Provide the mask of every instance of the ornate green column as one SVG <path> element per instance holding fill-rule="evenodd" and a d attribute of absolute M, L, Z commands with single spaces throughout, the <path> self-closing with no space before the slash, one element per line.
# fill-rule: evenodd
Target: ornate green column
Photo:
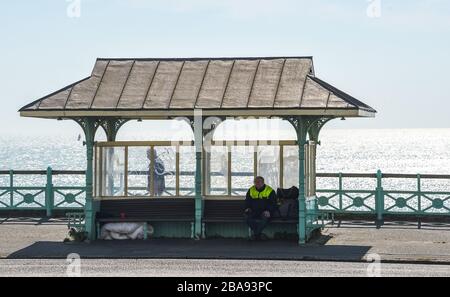
<path fill-rule="evenodd" d="M 97 127 L 98 127 L 96 119 L 90 118 L 85 118 L 81 121 L 78 121 L 83 128 L 85 135 L 86 155 L 87 159 L 86 174 L 86 199 L 84 213 L 85 211 L 85 229 L 88 234 L 88 240 L 94 240 L 96 236 L 95 231 L 95 220 L 96 210 L 93 199 L 93 167 L 94 147 L 95 135 Z"/>
<path fill-rule="evenodd" d="M 194 110 L 194 119 L 192 124 L 194 133 L 194 139 L 196 163 L 195 176 L 195 214 L 194 237 L 196 239 L 200 239 L 202 236 L 202 225 L 203 209 L 202 186 L 202 177 L 203 169 L 202 171 L 203 159 L 203 118 L 200 111 Z"/>
<path fill-rule="evenodd" d="M 129 119 L 110 118 L 106 118 L 106 119 L 101 120 L 99 124 L 101 125 L 107 137 L 107 141 L 115 141 L 116 139 L 117 134 L 119 130 L 123 125 L 129 121 Z"/>
<path fill-rule="evenodd" d="M 105 118 L 101 120 L 100 119 L 99 124 L 103 129 L 106 135 L 108 142 L 112 142 L 116 141 L 117 134 L 119 130 L 125 123 L 129 121 L 128 119 L 112 118 Z M 103 152 L 108 160 L 113 156 L 114 151 L 115 150 L 111 148 Z M 114 176 L 108 175 L 108 183 L 112 188 L 114 184 Z M 99 201 L 96 206 L 96 210 L 100 212 L 101 205 Z M 115 169 L 114 168 L 114 164 L 112 162 L 111 166 L 111 170 Z"/>
<path fill-rule="evenodd" d="M 333 119 L 332 117 L 328 118 L 305 116 L 298 116 L 296 117 L 290 117 L 286 118 L 295 128 L 297 135 L 299 167 L 298 175 L 299 177 L 299 195 L 298 200 L 299 204 L 298 213 L 299 220 L 298 225 L 298 240 L 299 244 L 305 244 L 308 238 L 307 229 L 307 219 L 308 213 L 306 202 L 305 176 L 306 172 L 305 155 L 305 146 L 308 142 L 307 137 L 309 134 L 309 138 L 319 144 L 319 133 L 321 129 L 329 120 Z"/>
<path fill-rule="evenodd" d="M 306 205 L 305 182 L 305 146 L 307 139 L 307 131 L 308 129 L 307 124 L 307 120 L 301 117 L 298 117 L 296 122 L 297 139 L 298 143 L 299 163 L 299 194 L 298 201 L 299 205 L 298 209 L 299 213 L 298 215 L 299 219 L 298 226 L 298 244 L 305 244 L 307 239 L 306 228 Z"/>

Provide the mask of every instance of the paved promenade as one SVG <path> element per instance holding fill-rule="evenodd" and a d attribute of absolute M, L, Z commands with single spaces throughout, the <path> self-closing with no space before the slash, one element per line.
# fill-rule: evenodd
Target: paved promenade
<path fill-rule="evenodd" d="M 294 241 L 279 241 L 251 242 L 244 240 L 221 240 L 217 239 L 196 241 L 192 240 L 174 239 L 139 241 L 98 241 L 91 243 L 63 244 L 62 240 L 66 235 L 67 229 L 64 221 L 60 221 L 16 220 L 0 220 L 0 258 L 5 259 L 65 259 L 69 253 L 78 253 L 82 258 L 105 259 L 113 259 L 117 258 L 130 259 L 142 258 L 155 259 L 167 258 L 178 259 L 207 259 L 290 260 L 364 262 L 375 253 L 379 255 L 382 262 L 417 263 L 429 263 L 450 264 L 450 226 L 425 225 L 420 231 L 413 225 L 392 224 L 377 230 L 374 226 L 355 223 L 344 223 L 337 227 L 330 227 L 324 230 L 321 237 L 304 246 L 298 246 Z"/>

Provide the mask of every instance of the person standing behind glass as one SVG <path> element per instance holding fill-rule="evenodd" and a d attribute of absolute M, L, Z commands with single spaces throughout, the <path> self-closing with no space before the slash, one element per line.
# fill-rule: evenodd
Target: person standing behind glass
<path fill-rule="evenodd" d="M 154 173 L 153 177 L 154 193 L 155 196 L 162 196 L 165 190 L 165 168 L 163 160 L 158 156 L 156 151 L 154 150 L 153 149 L 154 159 L 153 158 L 154 162 L 153 161 L 154 167 Z M 150 162 L 149 167 L 149 176 L 148 180 L 147 189 L 150 193 L 151 192 L 150 185 L 150 178 L 151 168 L 152 162 Z M 147 157 L 150 161 L 151 159 L 151 149 L 147 149 Z"/>

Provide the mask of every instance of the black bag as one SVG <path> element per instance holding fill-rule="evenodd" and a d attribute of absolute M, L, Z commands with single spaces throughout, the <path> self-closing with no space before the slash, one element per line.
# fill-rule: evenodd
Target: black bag
<path fill-rule="evenodd" d="M 287 199 L 298 199 L 299 194 L 299 190 L 297 187 L 293 186 L 292 188 L 286 189 L 278 188 L 277 191 L 277 196 L 278 198 Z"/>
<path fill-rule="evenodd" d="M 288 189 L 284 189 L 278 188 L 277 191 L 277 210 L 276 212 L 280 218 L 287 219 L 294 218 L 298 218 L 298 201 L 299 189 L 294 186 Z"/>

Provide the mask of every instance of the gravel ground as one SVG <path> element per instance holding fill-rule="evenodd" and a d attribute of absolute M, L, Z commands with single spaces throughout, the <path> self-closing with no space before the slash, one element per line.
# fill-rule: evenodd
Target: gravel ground
<path fill-rule="evenodd" d="M 246 277 L 315 276 L 331 277 L 354 276 L 358 277 L 373 276 L 368 274 L 368 263 L 296 261 L 273 261 L 261 260 L 257 261 L 247 260 L 197 260 L 175 259 L 125 259 L 100 260 L 90 259 L 81 261 L 81 276 L 142 276 L 175 277 L 185 276 L 194 277 L 233 277 L 237 276 Z M 67 262 L 63 260 L 36 259 L 32 260 L 18 260 L 0 259 L 0 276 L 29 276 L 46 277 L 50 276 L 61 277 L 67 276 Z M 446 265 L 394 264 L 389 264 L 381 263 L 379 276 L 391 276 L 450 277 L 450 266 Z"/>

